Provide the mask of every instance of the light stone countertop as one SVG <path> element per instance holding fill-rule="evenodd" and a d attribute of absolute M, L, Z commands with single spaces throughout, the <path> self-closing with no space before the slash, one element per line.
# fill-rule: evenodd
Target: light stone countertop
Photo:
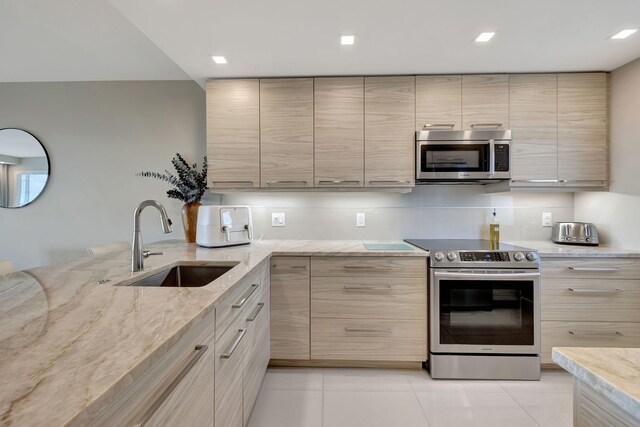
<path fill-rule="evenodd" d="M 179 241 L 167 241 L 146 246 L 163 251 L 164 255 L 145 259 L 145 272 L 130 272 L 131 257 L 128 251 L 92 258 L 87 257 L 61 264 L 37 268 L 4 276 L 0 280 L 0 379 L 0 410 L 2 414 L 2 425 L 38 426 L 45 425 L 63 425 L 89 406 L 106 404 L 171 348 L 187 330 L 190 324 L 211 312 L 219 300 L 239 281 L 272 255 L 329 256 L 428 256 L 428 252 L 417 249 L 402 251 L 370 251 L 364 248 L 361 241 L 260 241 L 248 245 L 217 249 L 202 248 Z M 227 273 L 207 286 L 199 288 L 169 288 L 112 286 L 117 283 L 126 284 L 172 266 L 181 261 L 194 265 L 239 263 Z M 367 243 L 402 243 L 385 241 Z M 108 279 L 110 283 L 97 283 Z"/>
<path fill-rule="evenodd" d="M 607 257 L 616 258 L 620 257 L 635 258 L 640 258 L 640 251 L 629 249 L 614 248 L 601 245 L 597 246 L 566 245 L 553 243 L 552 241 L 508 241 L 507 243 L 535 250 L 539 253 L 541 257 Z"/>
<path fill-rule="evenodd" d="M 630 414 L 640 420 L 640 348 L 602 348 L 559 347 L 553 348 L 552 357 L 554 362 L 597 391 Z"/>

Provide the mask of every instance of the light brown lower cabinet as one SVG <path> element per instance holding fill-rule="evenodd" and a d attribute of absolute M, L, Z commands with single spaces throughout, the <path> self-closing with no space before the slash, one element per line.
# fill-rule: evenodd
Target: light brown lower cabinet
<path fill-rule="evenodd" d="M 214 374 L 215 356 L 214 311 L 193 324 L 189 330 L 169 351 L 140 377 L 120 394 L 115 401 L 96 416 L 91 416 L 92 408 L 79 415 L 69 425 L 114 426 L 132 426 L 136 425 L 159 426 L 187 425 L 200 426 L 214 426 Z"/>
<path fill-rule="evenodd" d="M 640 347 L 640 259 L 628 258 L 543 258 L 541 265 L 542 278 L 541 283 L 541 355 L 543 364 L 552 364 L 551 353 L 553 347 Z"/>

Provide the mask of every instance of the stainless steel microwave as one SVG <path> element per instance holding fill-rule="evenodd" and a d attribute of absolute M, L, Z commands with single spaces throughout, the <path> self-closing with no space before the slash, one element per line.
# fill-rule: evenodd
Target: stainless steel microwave
<path fill-rule="evenodd" d="M 481 182 L 491 182 L 511 179 L 511 130 L 480 130 L 462 131 L 442 130 L 416 131 L 416 182 L 424 184 L 432 183 Z"/>

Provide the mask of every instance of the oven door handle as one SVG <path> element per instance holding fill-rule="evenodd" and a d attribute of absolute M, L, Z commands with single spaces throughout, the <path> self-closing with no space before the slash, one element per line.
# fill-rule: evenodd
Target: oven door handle
<path fill-rule="evenodd" d="M 435 277 L 460 278 L 463 279 L 475 278 L 479 279 L 483 278 L 492 279 L 496 278 L 505 279 L 536 278 L 540 277 L 540 273 L 507 273 L 503 274 L 495 273 L 496 274 L 488 273 L 471 273 L 445 272 L 435 271 L 434 274 Z"/>

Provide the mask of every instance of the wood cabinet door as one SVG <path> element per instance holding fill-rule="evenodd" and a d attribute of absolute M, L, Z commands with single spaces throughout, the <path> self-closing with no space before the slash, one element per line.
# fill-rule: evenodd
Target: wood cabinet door
<path fill-rule="evenodd" d="M 259 100 L 259 79 L 244 79 L 236 80 L 211 80 L 207 81 L 206 100 L 208 176 L 208 183 L 211 188 L 260 187 L 260 145 Z"/>
<path fill-rule="evenodd" d="M 571 74 L 558 74 L 558 179 L 569 181 L 606 181 L 608 177 L 607 152 L 608 144 L 608 129 L 607 96 L 608 77 L 606 73 L 573 73 Z"/>
<path fill-rule="evenodd" d="M 516 181 L 557 180 L 558 176 L 557 105 L 557 74 L 517 74 L 510 76 L 510 121 L 512 133 L 512 179 Z"/>
<path fill-rule="evenodd" d="M 415 118 L 415 76 L 392 76 L 390 77 L 365 77 L 365 179 L 367 187 L 408 187 L 414 185 L 415 171 L 414 154 L 415 136 L 414 132 Z"/>
<path fill-rule="evenodd" d="M 462 121 L 464 130 L 475 129 L 497 129 L 506 130 L 510 128 L 509 119 L 509 75 L 505 74 L 489 74 L 485 75 L 462 75 Z"/>
<path fill-rule="evenodd" d="M 315 154 L 314 165 L 315 187 L 362 187 L 364 183 L 364 77 L 327 77 L 329 78 L 314 78 L 314 146 Z"/>
<path fill-rule="evenodd" d="M 310 354 L 310 257 L 272 257 L 271 262 L 271 359 L 309 360 Z"/>
<path fill-rule="evenodd" d="M 429 76 L 416 76 L 416 131 L 433 129 L 441 129 L 462 130 L 462 77 L 459 75 L 433 75 Z"/>
<path fill-rule="evenodd" d="M 261 151 L 261 187 L 313 187 L 313 78 L 285 78 L 283 79 L 260 79 L 260 129 Z"/>

